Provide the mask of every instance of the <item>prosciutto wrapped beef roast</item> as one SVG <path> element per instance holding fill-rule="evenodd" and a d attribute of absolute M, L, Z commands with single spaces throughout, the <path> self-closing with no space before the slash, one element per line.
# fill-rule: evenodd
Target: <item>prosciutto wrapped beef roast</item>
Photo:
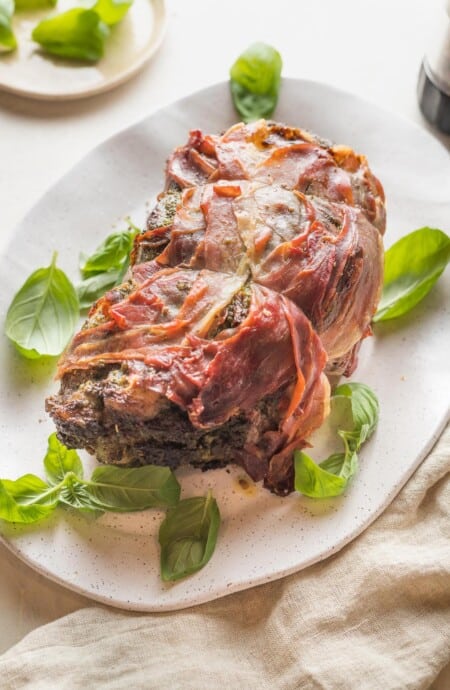
<path fill-rule="evenodd" d="M 47 408 L 56 423 L 60 439 L 70 447 L 85 448 L 104 463 L 177 465 L 187 463 L 208 468 L 234 462 L 281 496 L 293 490 L 293 449 L 305 446 L 305 439 L 321 424 L 329 409 L 329 374 L 351 374 L 356 364 L 356 354 L 361 340 L 370 333 L 370 322 L 380 295 L 382 279 L 382 236 L 385 227 L 384 192 L 370 170 L 364 157 L 343 146 L 333 146 L 304 131 L 262 120 L 248 125 L 238 124 L 219 137 L 192 131 L 187 144 L 175 150 L 167 162 L 166 187 L 149 216 L 146 230 L 136 238 L 128 281 L 109 292 L 92 307 L 88 319 L 59 362 L 60 393 L 47 400 Z"/>

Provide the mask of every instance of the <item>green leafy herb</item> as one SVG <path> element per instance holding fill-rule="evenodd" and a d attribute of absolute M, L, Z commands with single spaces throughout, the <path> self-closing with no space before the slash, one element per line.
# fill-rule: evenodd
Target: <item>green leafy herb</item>
<path fill-rule="evenodd" d="M 15 0 L 15 10 L 35 10 L 48 8 L 53 7 L 57 4 L 57 0 Z"/>
<path fill-rule="evenodd" d="M 109 26 L 112 26 L 120 22 L 128 11 L 134 0 L 97 0 L 92 9 L 97 12 L 103 22 Z"/>
<path fill-rule="evenodd" d="M 134 239 L 140 230 L 129 221 L 129 230 L 116 232 L 109 235 L 97 248 L 90 257 L 81 256 L 80 269 L 83 281 L 76 287 L 81 309 L 87 309 L 107 290 L 120 283 L 123 279 L 129 265 L 129 256 L 133 245 Z"/>
<path fill-rule="evenodd" d="M 405 236 L 388 249 L 385 254 L 385 270 L 383 291 L 378 310 L 373 319 L 374 323 L 398 317 L 408 312 L 426 296 L 442 273 L 450 259 L 450 238 L 441 230 L 424 227 Z"/>
<path fill-rule="evenodd" d="M 102 20 L 97 12 L 91 9 L 74 8 L 60 14 L 40 22 L 34 29 L 32 33 L 33 40 L 40 44 L 45 51 L 55 55 L 92 62 L 98 61 L 102 57 L 104 50 L 104 42 L 109 33 L 108 27 Z"/>
<path fill-rule="evenodd" d="M 95 468 L 90 481 L 86 483 L 86 488 L 93 501 L 104 510 L 123 512 L 137 511 L 155 507 L 162 508 L 174 506 L 178 503 L 180 495 L 180 486 L 170 468 L 150 465 L 136 468 L 123 468 L 111 466 L 106 466 Z"/>
<path fill-rule="evenodd" d="M 11 22 L 14 11 L 14 0 L 0 0 L 0 54 L 13 51 L 17 46 L 17 42 L 13 31 Z"/>
<path fill-rule="evenodd" d="M 272 115 L 277 103 L 279 88 L 281 79 L 282 61 L 280 54 L 272 46 L 259 42 L 252 45 L 240 55 L 231 68 L 230 73 L 231 80 L 230 84 L 233 101 L 237 110 L 245 122 Z"/>
<path fill-rule="evenodd" d="M 82 310 L 89 309 L 95 301 L 105 293 L 109 289 L 121 282 L 124 272 L 122 269 L 113 269 L 113 270 L 91 276 L 80 283 L 76 287 L 80 308 Z"/>
<path fill-rule="evenodd" d="M 55 432 L 49 436 L 47 453 L 44 459 L 44 465 L 47 477 L 51 485 L 58 484 L 63 481 L 67 473 L 72 472 L 79 479 L 83 479 L 83 467 L 77 452 L 69 449 L 59 441 Z"/>
<path fill-rule="evenodd" d="M 50 267 L 42 268 L 32 273 L 15 296 L 8 310 L 6 318 L 6 334 L 16 347 L 25 357 L 33 359 L 42 356 L 55 356 L 60 354 L 66 345 L 77 324 L 79 316 L 79 306 L 75 289 L 63 271 L 56 267 L 56 253 L 54 253 Z"/>
<path fill-rule="evenodd" d="M 121 512 L 136 511 L 154 507 L 170 507 L 178 504 L 180 493 L 180 485 L 169 468 L 149 466 L 134 468 L 125 468 L 109 466 L 100 467 L 94 470 L 90 480 L 83 479 L 83 469 L 81 461 L 75 450 L 70 450 L 58 440 L 56 434 L 51 434 L 48 440 L 48 447 L 44 462 L 48 483 L 30 473 L 14 481 L 6 479 L 0 480 L 0 519 L 10 522 L 21 522 L 32 523 L 47 516 L 58 504 L 85 512 L 99 514 L 104 511 Z"/>
<path fill-rule="evenodd" d="M 29 503 L 23 504 L 16 500 L 5 487 L 3 482 L 0 479 L 0 519 L 9 522 L 30 524 L 46 517 L 53 511 L 55 504 L 48 505 L 36 503 Z M 16 481 L 21 482 L 20 479 Z"/>
<path fill-rule="evenodd" d="M 124 265 L 128 259 L 136 232 L 131 232 L 127 230 L 110 234 L 97 248 L 92 255 L 82 261 L 80 267 L 80 271 L 83 278 L 87 278 L 97 274 L 119 269 L 123 271 Z"/>
<path fill-rule="evenodd" d="M 357 454 L 362 444 L 371 436 L 377 425 L 379 413 L 379 406 L 377 398 L 371 389 L 363 383 L 347 383 L 337 387 L 332 398 L 332 412 L 342 420 L 346 419 L 346 423 L 340 425 L 344 428 L 338 428 L 337 433 L 344 443 L 344 452 L 332 455 L 317 465 L 306 453 L 297 450 L 294 455 L 295 479 L 295 489 L 306 496 L 317 498 L 333 497 L 342 494 L 351 479 L 355 474 L 358 468 L 358 458 Z"/>
<path fill-rule="evenodd" d="M 220 524 L 220 514 L 216 501 L 209 492 L 206 497 L 196 497 L 183 500 L 175 507 L 169 510 L 165 519 L 161 525 L 159 533 L 159 540 L 161 547 L 161 576 L 164 581 L 176 581 L 201 569 L 210 559 L 214 551 Z"/>

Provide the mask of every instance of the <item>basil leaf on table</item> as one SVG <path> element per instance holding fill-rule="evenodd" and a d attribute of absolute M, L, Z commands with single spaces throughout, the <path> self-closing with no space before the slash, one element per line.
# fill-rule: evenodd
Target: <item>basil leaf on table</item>
<path fill-rule="evenodd" d="M 51 484 L 58 484 L 63 481 L 67 473 L 71 472 L 75 474 L 79 479 L 83 479 L 83 467 L 77 452 L 68 448 L 58 440 L 55 432 L 48 437 L 48 448 L 47 453 L 44 459 L 44 465 L 47 478 Z"/>
<path fill-rule="evenodd" d="M 93 62 L 98 61 L 104 54 L 104 42 L 109 33 L 108 27 L 101 19 L 97 12 L 91 9 L 74 8 L 60 14 L 40 22 L 34 29 L 32 33 L 33 40 L 41 45 L 45 51 L 58 56 Z"/>
<path fill-rule="evenodd" d="M 95 469 L 89 482 L 86 482 L 86 489 L 93 502 L 102 509 L 117 512 L 127 512 L 144 510 L 150 508 L 162 508 L 174 506 L 178 503 L 180 495 L 180 486 L 170 468 L 150 465 L 134 468 L 117 467 L 106 465 Z"/>
<path fill-rule="evenodd" d="M 240 55 L 231 68 L 230 73 L 230 88 L 235 107 L 245 122 L 271 116 L 277 104 L 279 88 L 281 79 L 282 61 L 280 54 L 272 46 L 259 42 L 252 45 Z"/>
<path fill-rule="evenodd" d="M 92 9 L 97 12 L 103 22 L 109 26 L 112 26 L 121 21 L 133 3 L 133 0 L 98 0 L 92 8 Z"/>
<path fill-rule="evenodd" d="M 403 237 L 385 252 L 385 262 L 384 285 L 381 299 L 373 321 L 377 322 L 395 318 L 408 312 L 426 296 L 442 273 L 450 259 L 450 238 L 441 230 L 424 227 Z"/>
<path fill-rule="evenodd" d="M 50 267 L 42 268 L 32 273 L 14 297 L 6 315 L 6 335 L 14 344 L 21 354 L 28 358 L 33 359 L 43 356 L 56 356 L 60 354 L 71 337 L 79 319 L 79 306 L 75 289 L 63 271 L 56 267 L 56 253 L 54 253 Z"/>
<path fill-rule="evenodd" d="M 12 16 L 14 12 L 14 0 L 0 0 L 0 54 L 13 51 L 17 46 L 17 41 L 12 28 Z"/>
<path fill-rule="evenodd" d="M 367 385 L 359 383 L 347 383 L 337 387 L 332 397 L 331 401 L 333 412 L 340 412 L 341 420 L 346 414 L 347 418 L 344 428 L 338 428 L 337 433 L 344 443 L 344 452 L 333 454 L 317 465 L 306 453 L 297 450 L 294 455 L 295 489 L 304 495 L 315 498 L 325 498 L 337 496 L 344 492 L 349 482 L 356 473 L 358 468 L 358 458 L 357 453 L 362 445 L 373 433 L 378 422 L 379 412 L 379 403 L 374 393 Z"/>
<path fill-rule="evenodd" d="M 175 581 L 202 569 L 210 559 L 215 549 L 220 522 L 220 515 L 217 503 L 210 492 L 206 497 L 195 497 L 182 500 L 177 506 L 169 510 L 165 519 L 162 523 L 159 532 L 159 542 L 161 546 L 161 576 L 164 581 Z"/>

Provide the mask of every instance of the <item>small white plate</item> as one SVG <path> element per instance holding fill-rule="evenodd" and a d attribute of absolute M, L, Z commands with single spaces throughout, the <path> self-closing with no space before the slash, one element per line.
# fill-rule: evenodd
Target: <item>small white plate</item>
<path fill-rule="evenodd" d="M 211 600 L 295 572 L 334 553 L 363 531 L 389 504 L 431 448 L 448 418 L 450 379 L 448 356 L 450 270 L 446 272 L 427 299 L 406 318 L 377 325 L 374 337 L 365 339 L 354 380 L 370 385 L 379 397 L 381 408 L 378 430 L 361 451 L 360 470 L 344 496 L 320 502 L 295 494 L 282 499 L 253 484 L 245 491 L 238 481 L 245 474 L 237 467 L 203 473 L 189 468 L 178 471 L 183 496 L 204 495 L 210 487 L 220 506 L 222 521 L 216 551 L 207 566 L 197 574 L 171 585 L 160 582 L 158 532 L 162 515 L 154 511 L 126 515 L 106 514 L 95 522 L 60 509 L 48 521 L 25 528 L 0 523 L 0 532 L 6 545 L 33 568 L 56 581 L 91 598 L 120 607 L 143 611 L 172 610 Z M 164 184 L 164 163 L 172 147 L 184 143 L 191 127 L 217 133 L 237 120 L 225 82 L 178 101 L 101 144 L 57 183 L 25 217 L 0 259 L 0 320 L 3 324 L 9 301 L 31 271 L 50 262 L 53 251 L 58 250 L 58 264 L 76 281 L 79 250 L 90 252 L 127 214 L 138 224 L 143 223 L 149 204 Z M 387 245 L 423 224 L 445 229 L 450 217 L 450 165 L 447 152 L 425 131 L 354 96 L 314 82 L 284 79 L 276 119 L 311 129 L 321 136 L 349 145 L 366 154 L 372 167 L 385 186 L 388 203 Z M 44 398 L 59 387 L 53 380 L 54 364 L 24 361 L 1 332 L 0 337 L 0 477 L 15 478 L 30 471 L 43 477 L 42 460 L 53 425 L 44 412 Z M 82 453 L 87 475 L 96 462 Z"/>
<path fill-rule="evenodd" d="M 111 35 L 106 39 L 104 56 L 96 63 L 92 64 L 50 56 L 41 51 L 39 45 L 31 39 L 32 30 L 38 22 L 49 15 L 58 14 L 74 7 L 74 0 L 60 0 L 54 10 L 18 12 L 14 15 L 13 26 L 18 45 L 16 52 L 0 55 L 0 89 L 31 98 L 43 100 L 69 100 L 93 95 L 111 89 L 127 80 L 145 65 L 158 48 L 163 38 L 166 26 L 166 13 L 164 0 L 135 0 L 124 19 L 117 25 L 111 29 Z"/>

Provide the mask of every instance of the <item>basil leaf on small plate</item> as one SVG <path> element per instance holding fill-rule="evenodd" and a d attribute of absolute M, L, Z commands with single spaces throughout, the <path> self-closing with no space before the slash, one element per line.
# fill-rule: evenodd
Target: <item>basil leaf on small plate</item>
<path fill-rule="evenodd" d="M 54 485 L 58 484 L 63 481 L 67 473 L 71 472 L 75 474 L 79 479 L 83 479 L 83 467 L 77 452 L 68 448 L 58 440 L 55 432 L 48 437 L 48 448 L 47 453 L 44 459 L 44 465 L 47 477 L 50 483 Z"/>
<path fill-rule="evenodd" d="M 32 39 L 39 44 L 47 52 L 62 57 L 76 59 L 91 62 L 97 62 L 104 54 L 104 42 L 109 34 L 109 28 L 101 19 L 98 13 L 91 9 L 77 7 L 43 20 L 35 27 L 32 33 Z"/>
<path fill-rule="evenodd" d="M 10 52 L 16 49 L 17 45 L 17 41 L 12 28 L 12 18 L 14 11 L 14 0 L 0 0 L 0 54 L 3 53 Z"/>

